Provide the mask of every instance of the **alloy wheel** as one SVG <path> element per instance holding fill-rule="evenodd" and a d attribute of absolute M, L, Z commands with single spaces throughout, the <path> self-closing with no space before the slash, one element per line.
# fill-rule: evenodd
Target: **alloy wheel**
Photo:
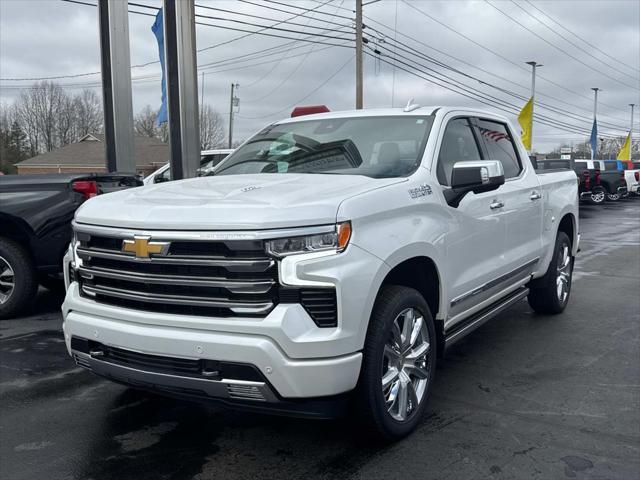
<path fill-rule="evenodd" d="M 6 303 L 9 299 L 15 287 L 14 271 L 10 265 L 7 260 L 0 256 L 0 304 Z"/>
<path fill-rule="evenodd" d="M 381 386 L 388 413 L 397 421 L 405 421 L 417 410 L 420 403 L 424 400 L 428 385 L 431 365 L 429 363 L 430 341 L 427 326 L 422 314 L 416 308 L 408 308 L 399 313 L 394 320 L 389 337 L 384 347 L 382 362 L 382 375 Z"/>
<path fill-rule="evenodd" d="M 562 305 L 565 303 L 569 294 L 570 288 L 572 263 L 568 245 L 564 244 L 558 257 L 557 272 L 557 277 L 556 282 L 558 299 Z"/>
<path fill-rule="evenodd" d="M 591 198 L 592 201 L 597 204 L 604 202 L 605 198 L 605 193 L 603 192 L 598 192 L 596 193 L 592 193 Z"/>

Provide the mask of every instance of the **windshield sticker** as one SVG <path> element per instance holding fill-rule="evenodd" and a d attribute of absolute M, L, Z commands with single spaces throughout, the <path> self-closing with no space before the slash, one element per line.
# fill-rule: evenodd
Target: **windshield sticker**
<path fill-rule="evenodd" d="M 418 187 L 409 189 L 408 191 L 411 198 L 414 199 L 421 197 L 424 197 L 432 194 L 432 189 L 429 185 L 425 184 L 423 184 Z"/>

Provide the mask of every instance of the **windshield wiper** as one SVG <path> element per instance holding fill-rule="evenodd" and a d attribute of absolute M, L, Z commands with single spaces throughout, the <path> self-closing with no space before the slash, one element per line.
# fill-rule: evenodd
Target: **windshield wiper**
<path fill-rule="evenodd" d="M 206 174 L 205 176 L 213 176 L 221 172 L 229 169 L 236 166 L 248 163 L 267 163 L 271 164 L 276 163 L 276 164 L 281 160 L 271 159 L 265 159 L 256 158 L 252 159 L 249 159 L 238 162 L 231 164 L 225 168 L 222 168 L 218 170 L 214 170 Z"/>

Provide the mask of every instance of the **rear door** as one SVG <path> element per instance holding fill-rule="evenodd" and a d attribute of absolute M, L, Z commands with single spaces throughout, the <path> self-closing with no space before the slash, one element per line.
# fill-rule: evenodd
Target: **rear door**
<path fill-rule="evenodd" d="M 501 188 L 501 197 L 504 204 L 501 211 L 506 221 L 506 229 L 504 259 L 507 271 L 504 286 L 508 286 L 527 276 L 533 271 L 542 251 L 543 208 L 544 202 L 542 190 L 536 173 L 524 157 L 524 153 L 520 152 L 508 125 L 499 121 L 484 119 L 476 119 L 476 124 L 486 152 L 487 159 L 498 160 L 502 163 L 505 175 L 505 183 Z"/>
<path fill-rule="evenodd" d="M 444 207 L 450 216 L 449 229 L 446 240 L 447 260 L 446 265 L 449 288 L 449 315 L 446 326 L 449 327 L 466 316 L 470 310 L 496 293 L 498 287 L 491 282 L 505 273 L 503 253 L 506 228 L 505 217 L 499 205 L 502 200 L 502 190 L 466 195 L 457 208 L 451 207 L 445 203 Z M 453 165 L 458 162 L 483 160 L 480 141 L 467 117 L 453 117 L 447 121 L 439 146 L 436 168 L 438 181 L 445 188 L 450 186 Z"/>

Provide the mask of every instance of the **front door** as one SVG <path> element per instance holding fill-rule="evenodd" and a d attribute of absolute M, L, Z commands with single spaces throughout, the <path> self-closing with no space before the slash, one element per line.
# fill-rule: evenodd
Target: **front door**
<path fill-rule="evenodd" d="M 506 224 L 501 205 L 503 201 L 501 187 L 497 190 L 478 194 L 468 193 L 456 208 L 444 205 L 450 217 L 449 221 L 450 227 L 445 241 L 447 254 L 446 265 L 449 288 L 449 311 L 444 328 L 449 328 L 463 318 L 467 311 L 496 293 L 492 280 L 504 274 L 504 239 L 506 231 Z M 445 187 L 450 186 L 453 165 L 458 162 L 482 160 L 480 141 L 469 120 L 464 117 L 457 117 L 448 121 L 441 137 L 436 170 L 439 183 Z"/>

